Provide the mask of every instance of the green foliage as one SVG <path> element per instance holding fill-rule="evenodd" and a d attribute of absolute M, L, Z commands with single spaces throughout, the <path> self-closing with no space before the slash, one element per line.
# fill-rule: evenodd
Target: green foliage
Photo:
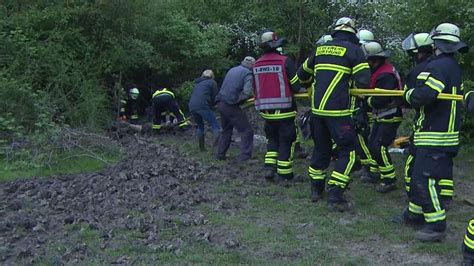
<path fill-rule="evenodd" d="M 473 42 L 474 20 L 474 3 L 466 0 L 438 1 L 381 1 L 377 3 L 360 2 L 353 4 L 342 1 L 282 1 L 270 0 L 265 3 L 241 0 L 227 1 L 209 0 L 186 1 L 182 0 L 159 1 L 139 0 L 135 1 L 115 0 L 89 1 L 74 0 L 70 1 L 9 1 L 0 2 L 0 129 L 0 138 L 3 143 L 26 138 L 33 142 L 40 138 L 49 138 L 56 127 L 68 125 L 72 127 L 101 128 L 115 115 L 118 104 L 117 91 L 125 84 L 133 82 L 142 87 L 159 85 L 178 88 L 176 92 L 182 106 L 186 106 L 191 90 L 191 83 L 184 83 L 197 77 L 205 67 L 213 69 L 218 81 L 222 79 L 227 69 L 239 62 L 245 55 L 259 56 L 259 35 L 263 29 L 271 28 L 289 41 L 285 51 L 299 65 L 311 51 L 320 35 L 331 32 L 331 24 L 340 16 L 351 16 L 357 19 L 358 27 L 373 30 L 377 38 L 393 51 L 392 61 L 403 75 L 411 66 L 410 61 L 400 48 L 400 41 L 412 31 L 429 31 L 437 24 L 447 21 L 460 24 L 463 39 L 469 44 Z M 473 72 L 468 70 L 474 65 L 474 54 L 458 56 L 466 79 L 474 80 Z"/>
<path fill-rule="evenodd" d="M 180 87 L 176 89 L 175 94 L 176 98 L 180 105 L 181 109 L 183 109 L 187 110 L 188 106 L 188 103 L 192 93 L 194 86 L 194 82 L 190 81 L 185 81 L 187 82 L 182 83 Z"/>

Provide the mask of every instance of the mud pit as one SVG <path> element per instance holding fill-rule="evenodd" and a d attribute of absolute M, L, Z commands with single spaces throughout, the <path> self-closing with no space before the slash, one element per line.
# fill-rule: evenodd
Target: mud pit
<path fill-rule="evenodd" d="M 301 214 L 307 214 L 308 207 L 314 209 L 307 199 L 306 184 L 271 184 L 256 176 L 262 164 L 257 160 L 244 167 L 227 162 L 232 168 L 211 162 L 207 163 L 189 156 L 192 151 L 178 151 L 173 144 L 158 144 L 155 137 L 140 137 L 130 136 L 121 140 L 125 152 L 124 159 L 115 166 L 96 173 L 59 176 L 48 179 L 35 178 L 1 184 L 0 195 L 0 263 L 6 264 L 43 262 L 61 264 L 90 262 L 93 256 L 98 263 L 130 264 L 143 262 L 144 257 L 152 257 L 147 263 L 159 262 L 161 258 L 149 255 L 163 253 L 182 258 L 178 263 L 188 261 L 182 254 L 202 244 L 221 253 L 238 252 L 237 262 L 279 261 L 287 263 L 297 259 L 301 262 L 324 263 L 347 255 L 365 257 L 354 262 L 391 263 L 455 263 L 451 258 L 432 254 L 426 255 L 408 254 L 413 242 L 401 245 L 369 235 L 369 241 L 336 239 L 341 245 L 331 243 L 328 238 L 340 233 L 337 224 L 354 226 L 376 219 L 361 212 L 343 215 L 326 214 L 324 207 L 318 207 L 312 216 L 297 218 Z M 290 207 L 288 217 L 282 217 L 272 211 L 264 212 L 265 206 L 280 203 Z M 296 244 L 289 250 L 285 250 L 286 242 L 278 243 L 282 234 L 291 240 L 296 237 Z M 251 235 L 243 229 L 249 225 L 256 226 L 258 235 Z M 178 136 L 180 145 L 194 140 L 189 135 Z M 86 241 L 88 236 L 98 240 L 91 244 Z M 261 260 L 244 260 L 249 256 Z M 107 250 L 113 251 L 107 255 L 100 255 Z M 163 138 L 176 139 L 173 135 Z M 322 260 L 314 260 L 310 254 Z M 318 247 L 319 251 L 307 244 Z M 451 240 L 455 242 L 460 235 Z M 265 241 L 272 241 L 271 246 Z M 300 162 L 306 167 L 306 162 Z"/>
<path fill-rule="evenodd" d="M 222 204 L 221 196 L 216 195 L 210 186 L 217 177 L 222 175 L 220 170 L 214 167 L 204 167 L 199 163 L 183 157 L 175 150 L 167 146 L 150 143 L 151 139 L 140 138 L 136 141 L 132 136 L 122 142 L 126 151 L 125 160 L 113 167 L 97 173 L 60 176 L 45 180 L 40 179 L 24 180 L 2 184 L 0 195 L 1 220 L 0 227 L 1 238 L 0 243 L 2 247 L 0 260 L 4 263 L 11 263 L 19 261 L 34 262 L 44 254 L 44 246 L 68 237 L 69 233 L 64 226 L 79 224 L 95 231 L 102 237 L 102 247 L 112 244 L 116 233 L 125 230 L 137 231 L 143 236 L 142 243 L 157 249 L 179 249 L 182 241 L 178 238 L 165 241 L 160 240 L 160 229 L 174 227 L 178 224 L 186 226 L 204 224 L 208 222 L 203 214 L 196 210 L 196 206 L 205 202 L 213 202 Z M 60 263 L 78 262 L 90 251 L 79 242 L 59 258 Z M 201 237 L 210 238 L 209 234 Z M 223 240 L 229 242 L 233 240 Z"/>

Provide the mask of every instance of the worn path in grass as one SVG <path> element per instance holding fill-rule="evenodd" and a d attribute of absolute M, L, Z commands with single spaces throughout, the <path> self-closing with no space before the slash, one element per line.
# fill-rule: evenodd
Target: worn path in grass
<path fill-rule="evenodd" d="M 425 244 L 413 240 L 414 230 L 390 223 L 391 217 L 401 212 L 406 203 L 404 192 L 400 189 L 387 195 L 376 194 L 373 187 L 364 186 L 355 180 L 347 194 L 355 206 L 354 211 L 347 213 L 329 213 L 324 203 L 314 204 L 308 200 L 309 187 L 307 182 L 285 184 L 267 182 L 260 176 L 264 146 L 258 146 L 254 161 L 246 165 L 238 165 L 231 158 L 238 152 L 234 146 L 230 150 L 231 159 L 221 162 L 213 160 L 210 152 L 199 153 L 194 139 L 187 134 L 150 137 L 127 138 L 123 143 L 126 148 L 125 159 L 114 166 L 96 173 L 59 176 L 45 180 L 37 178 L 0 183 L 0 258 L 3 263 L 71 263 L 92 264 L 115 263 L 123 264 L 136 263 L 233 263 L 366 264 L 458 264 L 461 258 L 460 245 L 467 221 L 474 212 L 474 208 L 470 205 L 474 181 L 472 177 L 473 161 L 461 153 L 456 163 L 456 197 L 449 215 L 449 236 L 443 243 Z M 296 173 L 305 174 L 308 161 L 300 159 L 296 161 Z M 395 160 L 400 182 L 402 171 L 402 156 L 396 155 Z"/>

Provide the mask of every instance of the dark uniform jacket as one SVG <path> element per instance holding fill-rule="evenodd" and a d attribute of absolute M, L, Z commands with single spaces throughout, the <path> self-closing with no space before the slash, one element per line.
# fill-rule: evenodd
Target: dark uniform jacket
<path fill-rule="evenodd" d="M 370 81 L 370 70 L 365 58 L 364 54 L 359 45 L 357 37 L 353 34 L 339 31 L 332 35 L 334 39 L 316 48 L 315 52 L 304 62 L 298 73 L 298 76 L 301 82 L 306 84 L 315 81 L 312 97 L 312 114 L 322 116 L 348 116 L 352 115 L 353 103 L 349 92 L 351 81 L 354 81 L 354 85 L 359 88 L 367 88 Z"/>
<path fill-rule="evenodd" d="M 460 118 L 461 118 L 460 110 L 461 104 L 455 101 L 445 100 L 437 100 L 438 93 L 444 93 L 456 95 L 462 95 L 462 87 L 461 68 L 455 59 L 453 54 L 440 54 L 429 59 L 425 68 L 418 74 L 415 88 L 409 88 L 405 93 L 405 99 L 411 106 L 417 109 L 418 115 L 415 127 L 414 140 L 415 147 L 420 147 L 445 151 L 450 152 L 457 152 L 459 143 L 459 131 L 461 124 Z"/>

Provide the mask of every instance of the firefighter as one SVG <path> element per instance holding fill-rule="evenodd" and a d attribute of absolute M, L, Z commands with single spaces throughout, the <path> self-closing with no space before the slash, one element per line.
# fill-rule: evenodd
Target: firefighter
<path fill-rule="evenodd" d="M 240 108 L 240 105 L 253 96 L 253 81 L 252 68 L 255 62 L 254 58 L 250 56 L 246 56 L 239 65 L 232 68 L 227 72 L 220 90 L 216 98 L 217 102 L 217 108 L 221 117 L 222 132 L 219 138 L 216 156 L 217 160 L 225 160 L 227 151 L 231 143 L 233 130 L 235 127 L 241 138 L 240 147 L 240 154 L 236 163 L 242 163 L 249 160 L 252 156 L 254 131 L 246 115 L 245 111 Z"/>
<path fill-rule="evenodd" d="M 403 90 L 416 87 L 417 76 L 421 73 L 428 63 L 428 58 L 432 56 L 433 52 L 433 40 L 429 37 L 429 33 L 411 33 L 402 43 L 402 49 L 411 57 L 414 67 L 409 72 L 406 78 L 406 83 Z M 410 197 L 410 186 L 411 174 L 413 170 L 413 166 L 415 153 L 415 146 L 413 142 L 414 134 L 412 133 L 410 137 L 408 152 L 409 154 L 406 160 L 405 165 L 404 179 L 405 181 L 405 189 L 409 199 Z M 419 120 L 420 112 L 416 112 L 414 123 Z M 444 192 L 452 195 L 452 188 L 451 191 L 441 191 L 441 195 Z M 422 218 L 420 222 L 423 222 Z"/>
<path fill-rule="evenodd" d="M 376 190 L 381 193 L 385 193 L 396 189 L 396 178 L 395 169 L 388 151 L 388 148 L 396 137 L 397 130 L 402 120 L 402 112 L 400 107 L 402 103 L 397 97 L 369 97 L 366 102 L 372 110 L 374 121 L 369 140 L 370 153 L 373 158 L 368 175 L 362 177 L 361 180 L 371 183 L 377 183 Z M 372 73 L 369 88 L 373 89 L 377 88 L 391 90 L 402 90 L 402 83 L 399 75 L 395 68 L 388 60 L 390 52 L 384 49 L 379 42 L 371 41 L 361 45 L 365 53 Z"/>
<path fill-rule="evenodd" d="M 299 92 L 300 86 L 293 61 L 288 57 L 280 54 L 276 49 L 286 44 L 286 39 L 278 37 L 274 31 L 266 31 L 261 36 L 260 48 L 264 51 L 262 55 L 255 63 L 253 68 L 255 96 L 255 107 L 265 121 L 264 129 L 268 142 L 265 157 L 265 166 L 264 177 L 268 180 L 273 180 L 275 173 L 277 173 L 280 179 L 289 180 L 293 179 L 293 158 L 297 135 L 295 120 L 297 114 L 296 109 L 296 102 L 293 94 Z"/>
<path fill-rule="evenodd" d="M 359 40 L 356 35 L 355 22 L 348 17 L 338 19 L 334 27 L 333 40 L 319 46 L 311 56 L 305 60 L 297 75 L 302 82 L 316 81 L 312 95 L 312 112 L 311 123 L 312 138 L 314 142 L 314 149 L 311 163 L 309 169 L 309 175 L 311 179 L 311 200 L 315 202 L 320 199 L 325 187 L 325 171 L 329 164 L 331 158 L 332 138 L 337 145 L 337 158 L 334 169 L 328 181 L 328 207 L 332 210 L 346 211 L 350 206 L 343 196 L 344 191 L 348 185 L 352 169 L 356 160 L 355 148 L 356 144 L 356 135 L 352 115 L 349 86 L 352 80 L 356 87 L 367 88 L 370 81 L 370 71 L 363 52 L 359 46 Z"/>
<path fill-rule="evenodd" d="M 133 124 L 137 124 L 138 123 L 139 115 L 138 105 L 139 91 L 136 87 L 136 86 L 132 84 L 126 94 L 121 100 L 120 114 L 120 118 L 123 120 L 128 121 Z"/>
<path fill-rule="evenodd" d="M 474 265 L 474 218 L 472 218 L 469 223 L 464 237 L 463 246 L 463 254 L 464 258 L 463 265 L 470 266 Z"/>
<path fill-rule="evenodd" d="M 161 130 L 162 126 L 163 119 L 163 114 L 169 112 L 176 118 L 178 127 L 182 129 L 189 127 L 189 122 L 185 117 L 178 104 L 176 100 L 173 92 L 166 88 L 159 88 L 152 96 L 152 104 L 154 113 L 153 120 L 152 128 L 155 132 L 159 132 Z"/>
<path fill-rule="evenodd" d="M 407 89 L 404 94 L 405 100 L 420 113 L 415 128 L 414 136 L 415 154 L 410 185 L 410 192 L 412 196 L 410 200 L 406 217 L 413 221 L 424 218 L 423 228 L 415 233 L 416 239 L 423 241 L 440 241 L 445 237 L 446 223 L 445 201 L 440 200 L 440 178 L 453 175 L 453 159 L 457 154 L 459 146 L 459 133 L 461 121 L 460 106 L 456 101 L 438 100 L 437 95 L 442 92 L 454 95 L 462 95 L 461 69 L 453 54 L 457 51 L 464 53 L 470 48 L 460 39 L 460 30 L 456 25 L 449 23 L 441 23 L 429 34 L 434 43 L 434 50 L 435 56 L 430 58 L 425 68 L 418 74 L 415 87 Z"/>

